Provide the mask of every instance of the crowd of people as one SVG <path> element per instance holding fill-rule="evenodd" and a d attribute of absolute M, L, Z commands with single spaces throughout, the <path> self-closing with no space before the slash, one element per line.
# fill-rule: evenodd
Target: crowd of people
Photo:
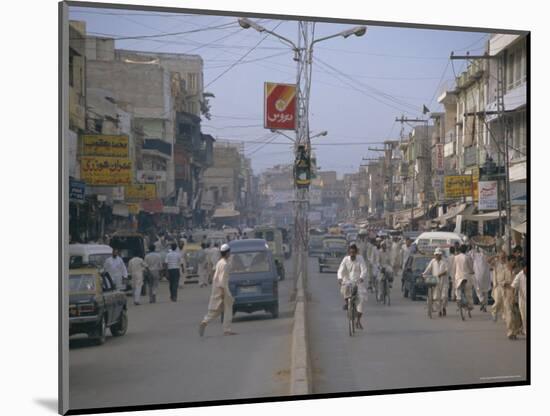
<path fill-rule="evenodd" d="M 499 317 L 506 322 L 506 336 L 512 340 L 527 332 L 526 311 L 526 293 L 527 265 L 522 246 L 516 245 L 508 255 L 504 246 L 498 245 L 490 252 L 488 248 L 469 244 L 457 243 L 449 248 L 447 257 L 441 248 L 436 248 L 431 254 L 433 258 L 422 273 L 422 277 L 433 282 L 432 301 L 436 311 L 441 318 L 447 315 L 448 300 L 464 302 L 469 311 L 473 309 L 473 292 L 477 296 L 481 312 L 489 312 L 489 290 L 494 301 L 490 310 L 493 320 L 497 321 Z M 358 286 L 357 316 L 357 327 L 362 330 L 361 317 L 364 312 L 364 305 L 369 292 L 375 292 L 379 297 L 381 293 L 380 286 L 383 280 L 387 278 L 390 290 L 394 279 L 401 279 L 401 290 L 405 282 L 403 278 L 407 259 L 419 251 L 410 238 L 389 237 L 385 238 L 369 236 L 367 232 L 360 232 L 357 241 L 349 246 L 348 255 L 343 259 L 338 271 L 337 277 L 342 287 L 342 295 L 345 296 L 345 286 L 351 282 Z"/>

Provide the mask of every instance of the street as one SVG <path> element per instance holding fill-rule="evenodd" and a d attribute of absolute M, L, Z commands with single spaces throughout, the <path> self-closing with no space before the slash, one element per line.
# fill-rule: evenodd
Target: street
<path fill-rule="evenodd" d="M 210 287 L 200 289 L 196 284 L 189 284 L 179 291 L 178 303 L 170 303 L 167 281 L 161 282 L 158 304 L 149 304 L 146 298 L 142 298 L 143 304 L 135 307 L 128 297 L 129 328 L 125 336 L 117 338 L 109 336 L 104 346 L 94 347 L 87 338 L 73 337 L 70 342 L 70 405 L 72 409 L 103 406 L 119 406 L 187 402 L 288 395 L 288 371 L 290 355 L 290 335 L 292 324 L 291 306 L 288 301 L 290 280 L 284 280 L 279 285 L 280 314 L 278 319 L 272 319 L 270 315 L 259 312 L 248 315 L 239 312 L 234 319 L 233 329 L 239 335 L 223 337 L 219 320 L 208 326 L 205 337 L 201 339 L 198 334 L 198 324 L 206 312 L 210 293 Z"/>
<path fill-rule="evenodd" d="M 447 317 L 428 319 L 424 299 L 414 302 L 401 296 L 399 284 L 395 284 L 391 294 L 392 306 L 377 305 L 373 294 L 369 294 L 366 314 L 363 318 L 364 331 L 358 331 L 352 339 L 348 336 L 346 317 L 342 308 L 343 302 L 338 291 L 335 273 L 318 273 L 317 259 L 310 257 L 308 289 L 312 297 L 308 304 L 309 344 L 311 351 L 314 393 L 327 393 L 466 384 L 503 381 L 520 381 L 526 378 L 526 342 L 523 336 L 512 342 L 506 339 L 503 321 L 491 322 L 490 313 L 482 313 L 477 306 L 472 313 L 472 318 L 462 322 L 458 316 L 454 303 L 449 304 Z"/>

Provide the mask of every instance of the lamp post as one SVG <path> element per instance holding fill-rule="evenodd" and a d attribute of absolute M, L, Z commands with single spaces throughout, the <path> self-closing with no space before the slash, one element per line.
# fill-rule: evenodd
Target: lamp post
<path fill-rule="evenodd" d="M 253 29 L 260 33 L 266 33 L 277 38 L 290 47 L 294 54 L 293 60 L 297 62 L 296 90 L 297 104 L 295 134 L 295 166 L 304 165 L 308 167 L 311 154 L 311 140 L 309 126 L 309 108 L 312 68 L 313 46 L 319 42 L 338 37 L 348 38 L 353 35 L 362 37 L 368 29 L 364 26 L 360 26 L 337 33 L 329 36 L 313 39 L 315 23 L 298 21 L 298 43 L 293 41 L 260 25 L 245 17 L 237 19 L 239 24 L 244 29 Z M 304 185 L 299 185 L 295 177 L 295 206 L 294 237 L 295 241 L 294 272 L 295 282 L 300 274 L 305 284 L 307 276 L 308 222 L 309 194 L 309 184 L 306 180 Z"/>

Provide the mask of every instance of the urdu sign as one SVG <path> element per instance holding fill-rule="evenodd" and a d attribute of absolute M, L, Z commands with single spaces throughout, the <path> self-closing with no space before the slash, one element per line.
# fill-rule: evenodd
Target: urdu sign
<path fill-rule="evenodd" d="M 451 175 L 449 176 L 445 176 L 444 181 L 444 193 L 446 199 L 452 199 L 472 196 L 472 175 Z"/>
<path fill-rule="evenodd" d="M 81 179 L 91 185 L 100 185 L 113 186 L 131 184 L 132 180 L 132 162 L 127 158 L 105 157 L 95 156 L 82 156 L 80 160 L 81 168 Z"/>
<path fill-rule="evenodd" d="M 292 130 L 296 129 L 296 85 L 292 84 L 283 84 L 266 82 L 264 85 L 264 127 L 267 129 Z"/>
<path fill-rule="evenodd" d="M 103 156 L 125 158 L 129 158 L 129 143 L 128 136 L 104 135 L 82 135 L 82 155 L 87 156 Z"/>

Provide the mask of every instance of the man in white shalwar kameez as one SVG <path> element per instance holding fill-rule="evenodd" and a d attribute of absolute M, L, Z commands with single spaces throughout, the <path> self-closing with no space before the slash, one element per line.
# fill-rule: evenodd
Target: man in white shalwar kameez
<path fill-rule="evenodd" d="M 212 285 L 212 290 L 207 313 L 200 324 L 199 331 L 200 336 L 203 336 L 206 327 L 210 321 L 218 316 L 223 312 L 223 331 L 224 335 L 236 335 L 230 328 L 232 320 L 234 299 L 230 291 L 229 284 L 229 280 L 230 264 L 229 260 L 230 254 L 230 248 L 228 244 L 223 244 L 220 250 L 221 257 L 216 265 Z"/>
<path fill-rule="evenodd" d="M 433 300 L 438 312 L 439 316 L 446 316 L 446 311 L 448 295 L 448 262 L 442 257 L 443 251 L 439 248 L 437 248 L 434 253 L 434 257 L 427 266 L 423 274 L 424 277 L 430 274 L 437 278 L 437 282 L 438 282 L 433 291 Z"/>
<path fill-rule="evenodd" d="M 346 285 L 355 284 L 358 290 L 358 300 L 356 304 L 357 319 L 356 324 L 358 329 L 363 329 L 361 322 L 361 317 L 364 310 L 364 304 L 367 299 L 367 291 L 364 282 L 367 277 L 367 267 L 364 259 L 361 255 L 357 255 L 358 251 L 356 244 L 351 244 L 348 249 L 348 254 L 342 261 L 338 269 L 337 278 L 340 285 L 341 294 L 345 299 L 346 295 Z M 345 306 L 347 308 L 347 302 Z"/>
<path fill-rule="evenodd" d="M 138 256 L 134 256 L 128 263 L 128 272 L 131 277 L 132 281 L 134 304 L 136 305 L 140 305 L 142 288 L 144 281 L 144 271 L 147 267 L 147 265 L 142 258 Z"/>
<path fill-rule="evenodd" d="M 490 287 L 491 279 L 490 266 L 487 260 L 487 257 L 483 251 L 478 248 L 477 250 L 472 253 L 474 273 L 474 285 L 477 296 L 480 302 L 480 310 L 486 312 L 488 293 Z"/>
<path fill-rule="evenodd" d="M 466 255 L 467 249 L 465 245 L 460 246 L 459 254 L 455 256 L 453 270 L 455 293 L 456 298 L 458 303 L 461 299 L 461 289 L 463 284 L 466 299 L 469 310 L 473 309 L 472 288 L 472 282 L 473 268 L 471 256 Z"/>
<path fill-rule="evenodd" d="M 514 279 L 511 285 L 517 291 L 519 308 L 522 322 L 522 330 L 523 334 L 527 335 L 526 309 L 526 291 L 527 269 L 527 265 L 524 265 L 522 271 L 517 274 Z"/>

